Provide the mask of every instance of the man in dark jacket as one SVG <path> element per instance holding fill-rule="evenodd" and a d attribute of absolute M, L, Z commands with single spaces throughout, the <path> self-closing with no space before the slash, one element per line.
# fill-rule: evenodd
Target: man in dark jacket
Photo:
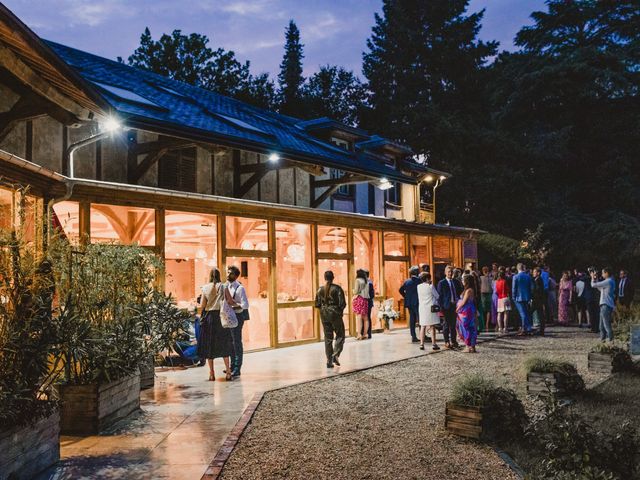
<path fill-rule="evenodd" d="M 333 284 L 334 276 L 333 271 L 326 271 L 324 275 L 325 285 L 319 289 L 316 295 L 315 306 L 319 309 L 324 332 L 325 350 L 327 361 L 327 368 L 331 368 L 335 365 L 340 365 L 339 356 L 342 351 L 345 339 L 345 329 L 343 319 L 343 313 L 346 306 L 346 301 L 343 289 L 339 285 Z M 335 333 L 335 347 L 333 343 L 334 337 Z"/>
<path fill-rule="evenodd" d="M 437 289 L 439 296 L 438 300 L 442 312 L 444 316 L 443 333 L 445 344 L 445 348 L 458 348 L 456 328 L 456 321 L 457 315 L 456 313 L 457 303 L 463 290 L 463 288 L 459 281 L 453 278 L 453 269 L 450 265 L 445 268 L 445 278 L 438 283 Z"/>
<path fill-rule="evenodd" d="M 399 290 L 399 292 L 404 299 L 404 305 L 409 311 L 410 320 L 409 325 L 412 342 L 416 343 L 420 342 L 416 334 L 416 327 L 418 320 L 418 309 L 419 303 L 418 301 L 417 286 L 421 283 L 418 276 L 419 272 L 419 267 L 413 265 L 409 270 L 410 278 L 405 281 Z"/>
<path fill-rule="evenodd" d="M 543 307 L 546 301 L 546 298 L 543 279 L 541 275 L 542 271 L 540 267 L 535 267 L 533 273 L 532 308 L 531 306 L 532 316 L 535 322 L 536 317 L 539 321 L 539 334 L 544 337 L 546 321 L 544 309 Z"/>
<path fill-rule="evenodd" d="M 634 285 L 626 270 L 621 270 L 620 272 L 619 279 L 616 290 L 616 295 L 618 304 L 625 307 L 630 307 L 632 303 L 635 291 L 634 289 Z"/>

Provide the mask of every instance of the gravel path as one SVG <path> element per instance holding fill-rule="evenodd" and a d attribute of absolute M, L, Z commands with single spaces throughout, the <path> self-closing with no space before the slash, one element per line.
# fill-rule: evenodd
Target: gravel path
<path fill-rule="evenodd" d="M 464 440 L 446 433 L 444 429 L 444 408 L 454 377 L 472 371 L 481 372 L 516 390 L 520 398 L 525 398 L 525 377 L 521 369 L 522 359 L 530 353 L 542 352 L 575 362 L 588 387 L 603 377 L 587 373 L 586 353 L 596 337 L 578 329 L 550 328 L 547 337 L 524 338 L 506 337 L 479 345 L 477 355 L 448 351 L 279 390 L 267 393 L 222 472 L 223 479 L 412 479 L 493 479 L 507 480 L 518 478 L 491 448 L 483 444 Z M 534 408 L 532 402 L 525 402 L 528 409 Z"/>

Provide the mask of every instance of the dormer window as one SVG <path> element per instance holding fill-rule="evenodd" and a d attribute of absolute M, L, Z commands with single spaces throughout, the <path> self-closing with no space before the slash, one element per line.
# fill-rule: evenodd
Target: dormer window
<path fill-rule="evenodd" d="M 335 137 L 331 137 L 331 141 L 334 145 L 347 151 L 351 151 L 352 149 L 351 143 L 349 141 L 339 138 Z"/>

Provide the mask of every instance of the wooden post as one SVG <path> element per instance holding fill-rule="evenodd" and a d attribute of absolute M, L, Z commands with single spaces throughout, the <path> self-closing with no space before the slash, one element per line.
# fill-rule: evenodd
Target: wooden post
<path fill-rule="evenodd" d="M 80 245 L 83 246 L 89 245 L 91 241 L 90 228 L 90 207 L 91 205 L 89 201 L 80 201 L 79 204 L 79 237 Z"/>

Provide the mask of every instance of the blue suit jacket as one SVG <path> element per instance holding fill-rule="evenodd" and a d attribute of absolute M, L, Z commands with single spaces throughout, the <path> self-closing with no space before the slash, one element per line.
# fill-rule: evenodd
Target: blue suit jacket
<path fill-rule="evenodd" d="M 533 283 L 530 275 L 524 272 L 520 272 L 513 277 L 512 284 L 512 294 L 514 301 L 519 302 L 527 302 L 531 300 L 532 296 Z"/>
<path fill-rule="evenodd" d="M 399 290 L 399 293 L 404 297 L 404 303 L 406 308 L 413 308 L 417 309 L 419 305 L 417 290 L 417 286 L 421 283 L 419 277 L 411 277 L 405 281 Z"/>
<path fill-rule="evenodd" d="M 451 291 L 446 277 L 439 282 L 437 286 L 437 290 L 439 295 L 438 301 L 440 306 L 442 310 L 448 310 L 456 307 L 455 302 L 451 295 Z M 463 288 L 459 281 L 452 278 L 453 286 L 459 299 L 464 289 Z"/>

